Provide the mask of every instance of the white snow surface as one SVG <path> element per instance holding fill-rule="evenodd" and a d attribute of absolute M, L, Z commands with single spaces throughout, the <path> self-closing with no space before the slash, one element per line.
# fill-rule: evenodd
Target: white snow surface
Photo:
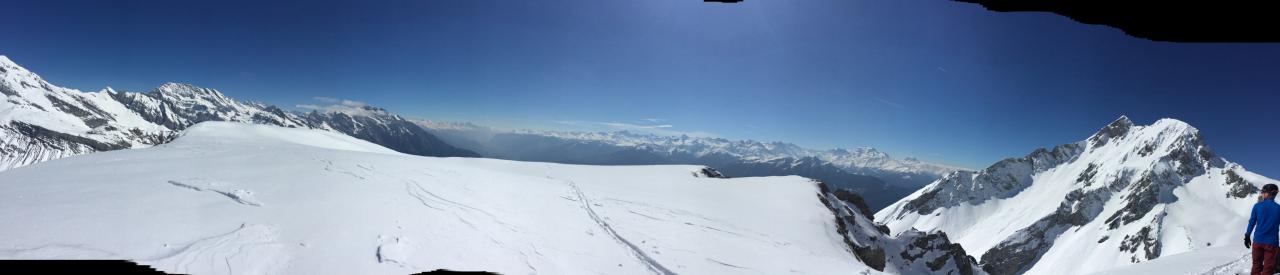
<path fill-rule="evenodd" d="M 879 273 L 858 262 L 843 245 L 828 209 L 817 199 L 818 187 L 807 179 L 793 176 L 722 179 L 695 176 L 701 166 L 589 166 L 463 158 L 438 158 L 403 155 L 364 141 L 325 131 L 206 121 L 191 127 L 174 142 L 149 148 L 103 152 L 48 161 L 0 173 L 0 258 L 129 259 L 169 272 L 200 274 L 402 274 L 439 269 L 492 271 L 507 274 L 856 274 Z"/>

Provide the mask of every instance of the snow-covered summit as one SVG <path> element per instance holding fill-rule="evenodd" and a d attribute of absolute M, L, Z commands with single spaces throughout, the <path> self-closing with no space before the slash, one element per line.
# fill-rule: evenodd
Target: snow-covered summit
<path fill-rule="evenodd" d="M 1262 185 L 1276 181 L 1252 173 L 1212 153 L 1197 129 L 1176 119 L 1160 119 L 1149 125 L 1137 125 L 1126 117 L 1120 117 L 1084 140 L 1047 149 L 1038 149 L 1023 157 L 1002 160 L 980 171 L 952 173 L 877 213 L 876 220 L 884 223 L 894 232 L 911 229 L 945 232 L 980 258 L 984 269 L 994 274 L 1030 273 L 1051 274 L 1066 270 L 1088 273 L 1190 251 L 1235 244 L 1238 232 L 1223 228 L 1242 228 L 1253 200 L 1250 196 Z"/>

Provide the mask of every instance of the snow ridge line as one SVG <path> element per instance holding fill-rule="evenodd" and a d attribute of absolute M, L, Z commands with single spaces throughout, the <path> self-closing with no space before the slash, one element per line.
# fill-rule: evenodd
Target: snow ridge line
<path fill-rule="evenodd" d="M 573 190 L 579 199 L 581 206 L 587 213 L 591 219 L 605 231 L 609 235 L 617 241 L 625 246 L 643 263 L 652 271 L 656 274 L 667 275 L 675 275 L 676 273 L 666 268 L 650 257 L 641 249 L 629 241 L 617 234 L 611 226 L 601 218 L 597 214 L 590 205 L 590 202 L 574 181 L 566 181 Z"/>

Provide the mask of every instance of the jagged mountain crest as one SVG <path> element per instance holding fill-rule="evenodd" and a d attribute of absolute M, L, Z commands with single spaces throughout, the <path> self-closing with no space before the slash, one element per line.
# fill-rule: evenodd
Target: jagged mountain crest
<path fill-rule="evenodd" d="M 120 91 L 109 87 L 96 92 L 86 92 L 60 87 L 49 83 L 36 74 L 18 65 L 5 56 L 0 56 L 0 94 L 5 98 L 0 104 L 0 170 L 83 153 L 152 146 L 172 139 L 175 133 L 202 121 L 227 121 L 301 128 L 313 128 L 342 132 L 363 139 L 374 141 L 406 153 L 435 156 L 479 156 L 473 152 L 456 148 L 440 140 L 413 123 L 377 107 L 361 106 L 359 113 L 348 113 L 343 116 L 323 115 L 302 115 L 262 103 L 241 101 L 229 97 L 215 89 L 180 83 L 166 83 L 148 92 Z"/>

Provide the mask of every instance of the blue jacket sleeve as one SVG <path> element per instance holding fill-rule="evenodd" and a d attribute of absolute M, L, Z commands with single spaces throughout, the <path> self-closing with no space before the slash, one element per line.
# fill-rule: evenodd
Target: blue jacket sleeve
<path fill-rule="evenodd" d="M 1257 220 L 1258 205 L 1256 204 L 1255 204 L 1251 211 L 1250 217 L 1248 223 L 1245 234 L 1246 238 L 1254 228 L 1256 224 Z"/>

